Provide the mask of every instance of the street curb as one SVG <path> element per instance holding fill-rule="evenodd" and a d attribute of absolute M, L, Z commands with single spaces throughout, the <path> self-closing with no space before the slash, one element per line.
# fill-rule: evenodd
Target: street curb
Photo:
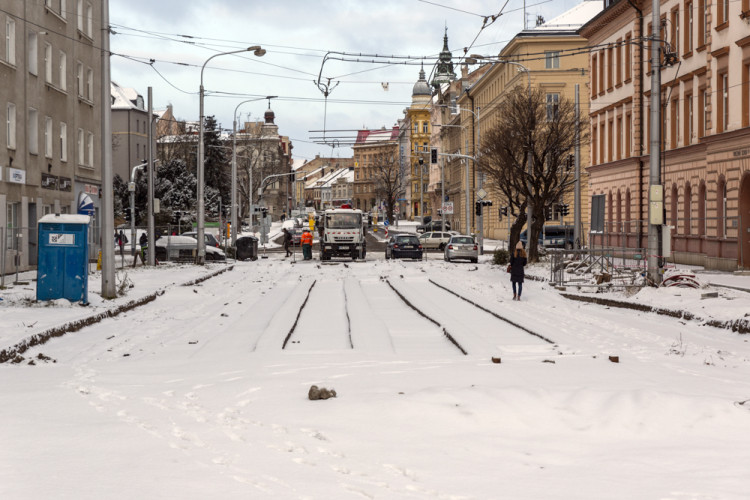
<path fill-rule="evenodd" d="M 86 327 L 100 322 L 105 319 L 115 317 L 121 314 L 151 302 L 165 293 L 166 289 L 160 289 L 139 299 L 131 301 L 121 305 L 79 320 L 72 321 L 60 326 L 54 327 L 33 335 L 8 348 L 0 350 L 0 364 L 9 362 L 20 363 L 23 359 L 22 354 L 32 347 L 44 344 L 52 338 L 60 337 L 66 334 L 78 331 Z M 234 264 L 200 277 L 177 286 L 191 286 L 207 280 L 234 268 Z"/>
<path fill-rule="evenodd" d="M 733 332 L 742 334 L 746 334 L 750 333 L 750 318 L 745 318 L 733 320 L 729 320 L 705 319 L 685 310 L 673 310 L 661 308 L 604 298 L 584 296 L 571 294 L 561 293 L 562 297 L 573 300 L 600 305 L 619 308 L 652 313 L 675 318 L 687 320 L 694 320 L 711 327 L 731 330 Z"/>

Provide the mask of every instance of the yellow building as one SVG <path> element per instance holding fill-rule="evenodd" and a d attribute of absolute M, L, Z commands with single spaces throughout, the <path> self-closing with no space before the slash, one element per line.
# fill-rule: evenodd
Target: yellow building
<path fill-rule="evenodd" d="M 484 75 L 458 98 L 461 116 L 460 122 L 468 131 L 469 155 L 474 156 L 483 131 L 489 131 L 497 119 L 495 111 L 508 90 L 516 86 L 540 88 L 545 92 L 548 105 L 553 107 L 563 99 L 575 100 L 575 86 L 579 87 L 580 116 L 587 117 L 589 108 L 587 86 L 589 79 L 587 41 L 577 33 L 579 28 L 602 10 L 602 2 L 584 1 L 576 7 L 552 20 L 534 28 L 522 31 L 509 42 L 498 55 L 488 58 L 490 67 Z M 508 237 L 506 220 L 499 221 L 498 207 L 504 204 L 499 195 L 482 182 L 472 163 L 470 194 L 471 231 L 477 231 L 477 218 L 473 209 L 477 191 L 482 187 L 490 194 L 484 199 L 493 200 L 493 208 L 484 210 L 483 225 L 484 237 L 503 240 Z M 587 199 L 588 179 L 582 162 L 580 183 L 581 189 L 581 228 L 588 228 L 589 215 Z M 569 215 L 549 223 L 572 224 L 575 211 L 573 188 L 562 202 L 569 204 Z M 588 145 L 581 144 L 580 159 L 589 159 Z M 581 236 L 587 232 L 582 229 Z"/>
<path fill-rule="evenodd" d="M 410 190 L 406 195 L 410 202 L 411 214 L 413 218 L 420 218 L 427 215 L 433 215 L 432 205 L 430 201 L 429 188 L 429 153 L 431 128 L 430 119 L 430 106 L 432 98 L 432 91 L 425 78 L 425 73 L 423 67 L 419 74 L 419 79 L 413 87 L 412 100 L 411 106 L 405 110 L 405 118 L 410 128 L 409 140 Z M 423 164 L 418 163 L 421 157 Z"/>

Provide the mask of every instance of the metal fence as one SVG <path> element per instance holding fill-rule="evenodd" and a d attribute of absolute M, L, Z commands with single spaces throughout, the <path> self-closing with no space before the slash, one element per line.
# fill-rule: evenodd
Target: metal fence
<path fill-rule="evenodd" d="M 570 285 L 583 286 L 632 286 L 641 282 L 647 271 L 647 262 L 645 249 L 641 248 L 590 247 L 585 249 L 549 249 L 547 253 L 550 259 L 550 282 L 555 285 L 564 286 Z"/>

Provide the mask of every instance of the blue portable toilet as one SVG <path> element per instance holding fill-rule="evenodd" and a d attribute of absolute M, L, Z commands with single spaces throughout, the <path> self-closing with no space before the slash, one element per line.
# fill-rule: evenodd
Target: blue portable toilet
<path fill-rule="evenodd" d="M 88 215 L 68 214 L 49 214 L 41 218 L 38 223 L 39 234 L 37 284 L 37 300 L 52 300 L 62 298 L 75 302 L 88 303 L 88 230 L 90 219 Z"/>

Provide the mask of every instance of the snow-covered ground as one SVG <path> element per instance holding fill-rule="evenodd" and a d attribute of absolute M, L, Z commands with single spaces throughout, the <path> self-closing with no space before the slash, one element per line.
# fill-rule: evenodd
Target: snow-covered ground
<path fill-rule="evenodd" d="M 424 262 L 386 261 L 374 253 L 363 263 L 293 262 L 274 252 L 266 259 L 219 266 L 168 265 L 117 273 L 125 295 L 109 302 L 99 298 L 99 275 L 91 275 L 88 307 L 64 302 L 34 304 L 34 283 L 0 291 L 0 350 L 23 344 L 24 339 L 141 301 L 146 303 L 24 351 L 20 364 L 0 364 L 0 498 L 336 499 L 340 498 L 443 499 L 745 499 L 750 495 L 750 336 L 705 326 L 705 318 L 743 319 L 750 310 L 750 293 L 721 288 L 717 298 L 704 299 L 701 294 L 715 289 L 649 289 L 617 299 L 695 312 L 700 319 L 686 320 L 568 300 L 544 282 L 526 280 L 522 302 L 513 301 L 507 274 L 483 255 L 479 265 L 447 263 L 431 253 Z M 312 384 L 337 390 L 336 399 L 310 401 L 307 393 Z M 750 288 L 750 278 L 715 274 L 709 280 Z M 550 272 L 540 266 L 528 271 L 543 277 Z M 212 273 L 211 279 L 184 286 Z"/>

